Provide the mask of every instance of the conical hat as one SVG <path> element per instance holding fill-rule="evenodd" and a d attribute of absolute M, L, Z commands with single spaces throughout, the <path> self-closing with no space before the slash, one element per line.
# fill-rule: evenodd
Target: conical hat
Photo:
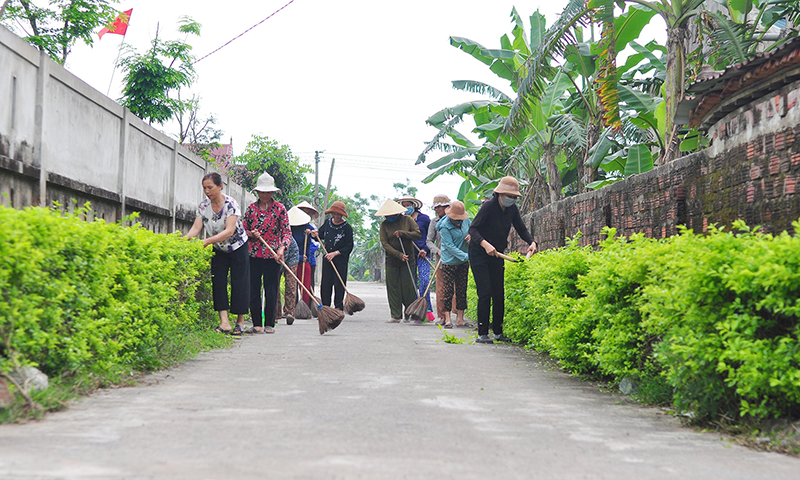
<path fill-rule="evenodd" d="M 391 199 L 387 199 L 385 203 L 376 211 L 375 216 L 387 216 L 404 213 L 407 209 Z"/>
<path fill-rule="evenodd" d="M 311 217 L 296 206 L 288 210 L 288 215 L 290 226 L 298 226 L 307 224 L 311 221 Z"/>
<path fill-rule="evenodd" d="M 310 215 L 311 215 L 312 218 L 316 218 L 319 214 L 317 209 L 307 201 L 303 201 L 297 205 L 298 208 L 303 209 L 303 211 Z"/>

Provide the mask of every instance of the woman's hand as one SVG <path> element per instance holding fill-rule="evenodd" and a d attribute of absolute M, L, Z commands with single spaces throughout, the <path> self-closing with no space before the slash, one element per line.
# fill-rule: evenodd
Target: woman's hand
<path fill-rule="evenodd" d="M 495 247 L 492 244 L 485 240 L 481 241 L 481 245 L 489 256 L 496 256 L 497 251 Z"/>
<path fill-rule="evenodd" d="M 468 244 L 469 243 L 471 239 L 471 234 L 470 236 L 469 234 L 465 236 L 465 240 Z"/>
<path fill-rule="evenodd" d="M 310 233 L 311 236 L 317 239 L 319 239 L 319 233 L 317 230 L 313 230 L 307 229 L 306 232 L 307 233 L 311 232 Z"/>
<path fill-rule="evenodd" d="M 332 262 L 334 258 L 340 255 L 340 252 L 338 251 L 333 251 L 335 252 L 330 252 L 324 257 L 330 262 Z"/>
<path fill-rule="evenodd" d="M 398 238 L 400 238 L 400 231 L 398 230 L 394 232 L 394 235 Z"/>
<path fill-rule="evenodd" d="M 418 257 L 423 259 L 426 258 L 427 254 L 428 253 L 424 250 L 420 250 L 418 254 Z"/>
<path fill-rule="evenodd" d="M 537 242 L 533 241 L 529 246 L 527 250 L 527 255 L 529 256 L 537 252 L 538 248 L 537 249 L 538 245 Z"/>
<path fill-rule="evenodd" d="M 210 242 L 209 239 L 210 238 L 208 238 L 203 241 L 203 246 L 204 248 L 212 244 L 214 242 Z"/>
<path fill-rule="evenodd" d="M 402 261 L 405 262 L 407 262 L 409 260 L 409 256 L 405 254 L 402 257 Z"/>

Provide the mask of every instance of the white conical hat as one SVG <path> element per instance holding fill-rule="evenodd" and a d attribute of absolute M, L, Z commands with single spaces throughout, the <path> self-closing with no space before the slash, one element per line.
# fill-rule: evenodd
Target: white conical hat
<path fill-rule="evenodd" d="M 304 200 L 297 205 L 298 208 L 303 209 L 307 213 L 313 218 L 317 217 L 319 213 L 317 209 L 312 205 L 308 202 Z"/>
<path fill-rule="evenodd" d="M 280 189 L 276 187 L 273 177 L 267 173 L 263 173 L 263 174 L 259 176 L 256 187 L 253 189 L 257 192 L 280 192 Z"/>
<path fill-rule="evenodd" d="M 306 213 L 296 206 L 288 210 L 288 215 L 290 226 L 298 226 L 307 224 L 311 221 L 311 217 Z"/>
<path fill-rule="evenodd" d="M 398 203 L 391 199 L 387 199 L 385 203 L 376 211 L 375 216 L 387 216 L 404 213 L 407 209 Z"/>

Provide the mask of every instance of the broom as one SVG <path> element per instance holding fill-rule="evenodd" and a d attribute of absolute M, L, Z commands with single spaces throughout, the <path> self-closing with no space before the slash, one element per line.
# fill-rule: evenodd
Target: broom
<path fill-rule="evenodd" d="M 322 305 L 304 285 L 300 283 L 301 286 L 315 303 L 318 310 L 318 315 L 319 331 L 321 335 L 330 330 L 332 330 L 339 326 L 344 318 L 344 313 L 330 307 Z M 276 253 L 260 235 L 256 236 L 267 248 L 274 257 L 277 257 Z M 300 282 L 295 273 L 290 270 L 282 260 L 279 261 L 295 279 Z"/>
<path fill-rule="evenodd" d="M 427 307 L 426 295 L 430 289 L 441 262 L 441 257 L 435 268 L 425 292 L 425 293 L 407 307 L 405 311 L 405 315 L 415 320 L 421 321 L 425 319 L 428 310 Z"/>
<path fill-rule="evenodd" d="M 415 294 L 418 300 L 420 298 L 417 285 L 413 274 L 410 267 L 410 263 L 406 262 L 408 269 L 412 282 L 412 284 L 414 287 Z M 405 251 L 403 243 L 401 238 L 397 237 L 400 241 L 401 248 L 403 252 L 403 254 L 407 256 L 406 252 Z M 406 316 L 406 321 L 408 321 L 408 316 L 406 313 L 405 318 Z"/>
<path fill-rule="evenodd" d="M 297 302 L 295 308 L 295 318 L 302 319 L 308 319 L 312 318 L 312 311 L 306 302 L 302 301 L 302 295 L 298 295 Z M 301 275 L 304 281 L 305 266 L 305 262 L 303 262 L 302 272 Z M 303 255 L 305 256 L 306 249 L 307 245 L 307 235 L 304 247 Z M 300 282 L 302 285 L 302 280 Z"/>
<path fill-rule="evenodd" d="M 424 258 L 432 268 L 435 268 L 434 264 L 431 261 L 428 257 L 427 254 Z M 417 251 L 418 253 L 422 250 L 414 243 L 412 243 Z"/>
<path fill-rule="evenodd" d="M 340 274 L 332 261 L 329 261 L 345 290 L 346 294 L 343 304 L 344 310 L 348 315 L 361 311 L 365 308 L 365 302 L 349 292 Z M 328 253 L 322 241 L 320 241 L 320 248 L 322 248 L 324 254 L 327 255 Z"/>

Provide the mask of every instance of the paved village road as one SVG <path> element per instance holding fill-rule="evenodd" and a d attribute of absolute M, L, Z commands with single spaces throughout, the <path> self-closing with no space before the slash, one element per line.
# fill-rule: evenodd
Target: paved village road
<path fill-rule="evenodd" d="M 276 334 L 250 336 L 236 342 L 234 348 L 207 353 L 172 370 L 153 375 L 137 387 L 104 390 L 37 423 L 0 426 L 0 479 L 394 479 L 800 479 L 800 460 L 776 454 L 761 453 L 728 443 L 717 435 L 697 433 L 656 409 L 642 407 L 554 370 L 520 348 L 507 345 L 458 345 L 436 342 L 443 336 L 434 325 L 384 324 L 389 312 L 382 285 L 354 283 L 350 289 L 367 302 L 367 310 L 347 319 L 337 330 L 320 337 L 314 320 L 297 321 L 293 326 L 279 325 Z"/>

